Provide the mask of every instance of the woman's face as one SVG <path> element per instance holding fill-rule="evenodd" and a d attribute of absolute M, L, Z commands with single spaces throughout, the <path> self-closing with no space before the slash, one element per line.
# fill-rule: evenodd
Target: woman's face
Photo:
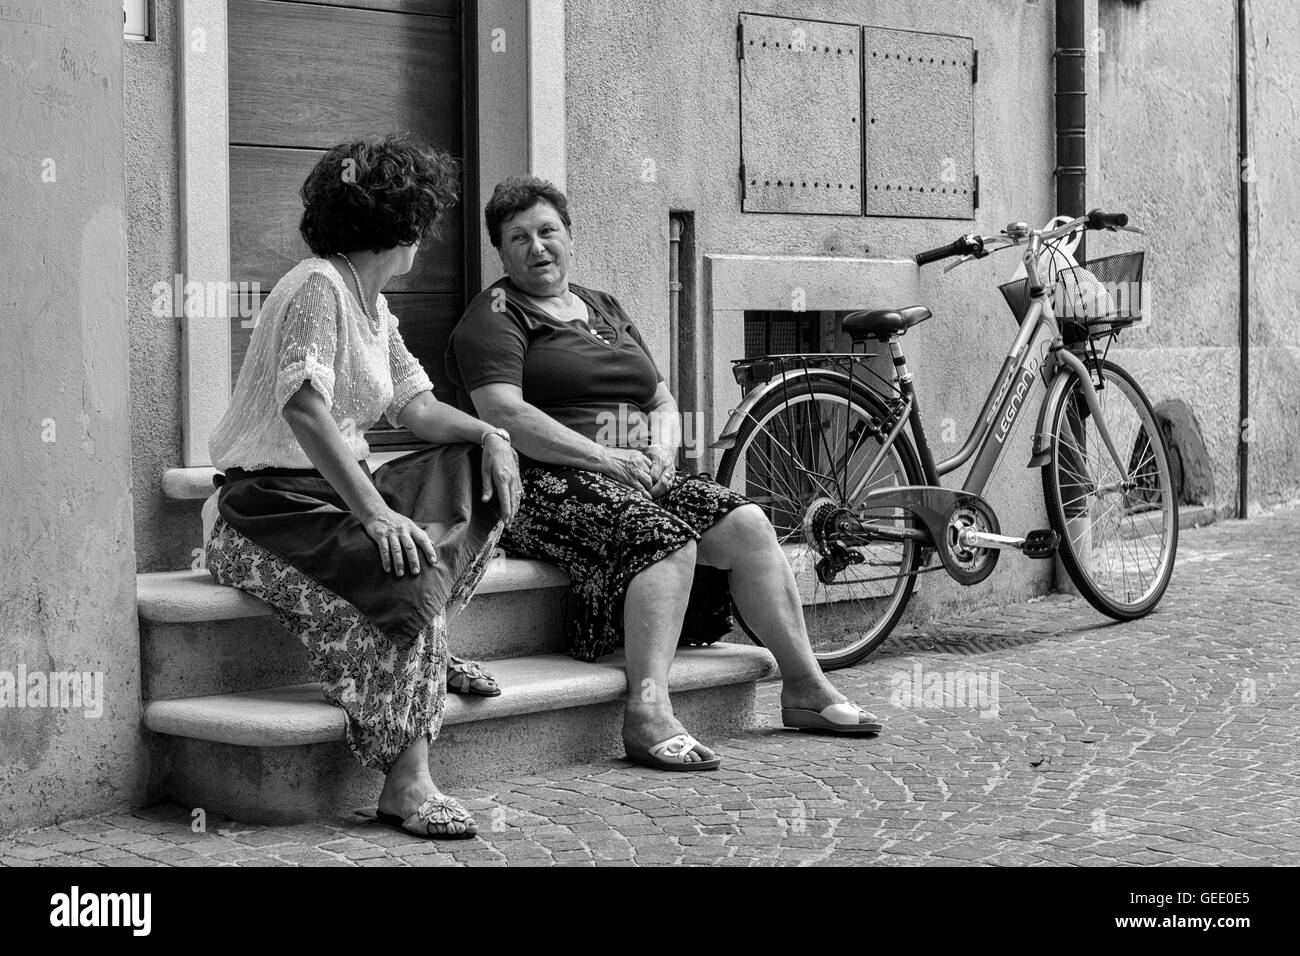
<path fill-rule="evenodd" d="M 394 276 L 405 275 L 413 268 L 415 257 L 421 245 L 418 240 L 408 245 L 399 245 L 394 248 L 395 258 Z"/>
<path fill-rule="evenodd" d="M 540 201 L 508 219 L 502 226 L 500 256 L 508 277 L 521 290 L 532 295 L 547 296 L 560 294 L 567 287 L 567 275 L 572 249 L 572 237 L 555 207 L 545 200 Z"/>

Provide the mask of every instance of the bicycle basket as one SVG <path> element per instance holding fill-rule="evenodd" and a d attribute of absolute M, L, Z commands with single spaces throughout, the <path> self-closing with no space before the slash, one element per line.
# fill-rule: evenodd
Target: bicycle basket
<path fill-rule="evenodd" d="M 1094 337 L 1106 335 L 1139 322 L 1142 318 L 1142 279 L 1144 252 L 1135 252 L 1096 259 L 1058 273 L 1052 301 L 1055 315 L 1061 327 L 1074 326 L 1080 329 L 1080 336 Z M 1000 289 L 1017 322 L 1023 321 L 1032 303 L 1026 278 L 1001 285 Z"/>

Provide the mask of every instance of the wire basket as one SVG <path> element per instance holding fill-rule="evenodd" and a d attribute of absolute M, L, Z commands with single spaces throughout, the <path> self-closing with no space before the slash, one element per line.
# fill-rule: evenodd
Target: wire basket
<path fill-rule="evenodd" d="M 1103 336 L 1142 321 L 1142 280 L 1144 252 L 1135 252 L 1096 259 L 1058 273 L 1052 301 L 1056 319 L 1068 338 Z M 1027 278 L 1000 285 L 1001 290 L 1018 323 L 1023 321 L 1032 304 Z"/>

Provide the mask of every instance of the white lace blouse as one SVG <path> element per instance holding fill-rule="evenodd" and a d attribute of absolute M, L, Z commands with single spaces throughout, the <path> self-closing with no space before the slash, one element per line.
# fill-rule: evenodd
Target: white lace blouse
<path fill-rule="evenodd" d="M 368 458 L 370 451 L 364 434 L 384 414 L 394 426 L 404 406 L 420 392 L 432 390 L 432 382 L 400 338 L 398 322 L 380 293 L 376 310 L 380 322 L 376 331 L 338 272 L 327 260 L 312 257 L 299 263 L 278 282 L 263 304 L 226 414 L 209 439 L 210 456 L 216 469 L 315 468 L 280 413 L 305 380 L 321 394 L 349 449 L 357 460 Z"/>

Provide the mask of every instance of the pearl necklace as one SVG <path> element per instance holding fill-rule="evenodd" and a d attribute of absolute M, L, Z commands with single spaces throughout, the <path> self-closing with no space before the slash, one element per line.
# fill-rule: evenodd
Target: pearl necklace
<path fill-rule="evenodd" d="M 379 328 L 378 314 L 372 317 L 366 305 L 366 296 L 365 289 L 358 272 L 348 256 L 339 252 L 339 257 L 346 263 L 351 272 L 357 287 L 359 295 L 359 303 L 363 312 L 374 331 L 378 332 Z"/>

